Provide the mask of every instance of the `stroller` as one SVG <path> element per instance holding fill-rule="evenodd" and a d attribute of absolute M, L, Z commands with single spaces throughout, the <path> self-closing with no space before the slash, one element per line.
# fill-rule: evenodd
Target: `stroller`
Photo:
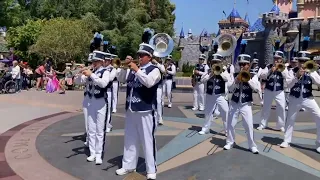
<path fill-rule="evenodd" d="M 5 70 L 0 70 L 0 92 L 1 94 L 5 93 L 7 94 L 11 94 L 16 92 L 16 82 L 12 79 L 12 75 Z"/>

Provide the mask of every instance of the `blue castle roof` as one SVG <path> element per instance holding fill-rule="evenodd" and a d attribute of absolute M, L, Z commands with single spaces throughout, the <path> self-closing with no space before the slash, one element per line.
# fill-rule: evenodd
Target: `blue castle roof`
<path fill-rule="evenodd" d="M 245 20 L 248 24 L 250 27 L 250 21 L 247 13 L 246 13 L 244 21 Z"/>
<path fill-rule="evenodd" d="M 262 23 L 262 18 L 257 19 L 256 21 L 249 29 L 250 32 L 258 32 L 266 30 L 265 29 L 265 28 Z"/>
<path fill-rule="evenodd" d="M 178 37 L 183 38 L 185 37 L 184 32 L 184 30 L 182 26 L 180 33 L 180 36 Z"/>
<path fill-rule="evenodd" d="M 280 12 L 280 9 L 277 4 L 273 4 L 275 5 L 273 6 L 270 12 L 275 12 L 278 16 Z"/>
<path fill-rule="evenodd" d="M 238 12 L 234 7 L 231 12 L 228 17 L 228 18 L 233 17 L 237 18 L 241 18 L 240 14 Z"/>

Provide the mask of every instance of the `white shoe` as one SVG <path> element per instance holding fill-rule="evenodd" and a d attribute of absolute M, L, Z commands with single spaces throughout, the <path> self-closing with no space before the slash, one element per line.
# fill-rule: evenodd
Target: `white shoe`
<path fill-rule="evenodd" d="M 257 130 L 261 131 L 262 129 L 263 131 L 264 127 L 260 125 L 261 126 L 257 127 Z"/>
<path fill-rule="evenodd" d="M 281 127 L 280 130 L 281 132 L 285 132 L 285 128 L 283 127 Z"/>
<path fill-rule="evenodd" d="M 192 108 L 193 111 L 197 111 L 199 109 L 195 107 Z"/>
<path fill-rule="evenodd" d="M 156 178 L 156 173 L 151 173 L 149 174 L 148 172 L 147 176 L 147 180 L 155 180 Z"/>
<path fill-rule="evenodd" d="M 288 111 L 288 106 L 287 107 L 286 105 L 285 110 Z"/>
<path fill-rule="evenodd" d="M 116 113 L 118 111 L 116 110 L 112 110 L 112 113 Z"/>
<path fill-rule="evenodd" d="M 163 119 L 162 118 L 160 119 L 159 120 L 158 124 L 161 125 L 163 125 Z"/>
<path fill-rule="evenodd" d="M 93 155 L 92 155 L 88 157 L 87 160 L 88 162 L 92 162 L 95 161 L 96 157 Z"/>
<path fill-rule="evenodd" d="M 306 109 L 305 108 L 301 108 L 301 111 L 306 111 Z"/>
<path fill-rule="evenodd" d="M 172 106 L 172 104 L 168 104 L 168 108 L 171 108 Z"/>
<path fill-rule="evenodd" d="M 121 176 L 122 175 L 126 175 L 127 174 L 135 171 L 135 169 L 131 170 L 123 169 L 125 168 L 121 168 L 116 170 L 116 174 Z"/>
<path fill-rule="evenodd" d="M 251 150 L 252 153 L 255 154 L 259 154 L 259 152 L 257 148 L 258 147 L 252 147 Z"/>
<path fill-rule="evenodd" d="M 229 150 L 233 147 L 233 143 L 228 143 L 224 146 L 224 150 Z"/>
<path fill-rule="evenodd" d="M 320 145 L 316 150 L 319 154 L 320 152 Z"/>
<path fill-rule="evenodd" d="M 197 133 L 201 135 L 207 134 L 210 132 L 207 130 L 208 131 L 202 130 L 199 132 Z"/>
<path fill-rule="evenodd" d="M 84 142 L 84 144 L 87 148 L 88 146 L 88 142 Z"/>
<path fill-rule="evenodd" d="M 103 162 L 101 158 L 96 158 L 95 162 L 97 166 L 98 165 L 101 165 Z"/>
<path fill-rule="evenodd" d="M 106 128 L 106 133 L 108 133 L 112 131 L 112 128 Z"/>
<path fill-rule="evenodd" d="M 199 108 L 199 111 L 204 111 L 204 108 Z"/>
<path fill-rule="evenodd" d="M 226 130 L 225 132 L 225 137 L 229 136 L 228 135 L 228 132 Z"/>
<path fill-rule="evenodd" d="M 284 141 L 284 143 L 283 141 L 280 145 L 281 148 L 286 148 L 290 146 L 290 144 L 289 143 Z"/>

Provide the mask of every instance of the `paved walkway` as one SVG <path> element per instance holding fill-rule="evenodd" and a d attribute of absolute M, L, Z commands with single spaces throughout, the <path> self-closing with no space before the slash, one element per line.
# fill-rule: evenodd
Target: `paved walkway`
<path fill-rule="evenodd" d="M 156 135 L 158 150 L 157 158 L 158 166 L 158 179 L 171 180 L 195 179 L 200 180 L 239 180 L 295 179 L 315 180 L 320 178 L 320 155 L 316 153 L 314 144 L 316 136 L 315 124 L 306 112 L 299 112 L 295 130 L 292 148 L 281 149 L 277 146 L 283 138 L 283 133 L 269 129 L 262 131 L 255 131 L 255 138 L 261 155 L 254 155 L 247 151 L 246 135 L 240 119 L 237 125 L 237 135 L 236 139 L 237 147 L 229 151 L 223 151 L 222 147 L 225 143 L 225 138 L 223 133 L 221 119 L 214 120 L 211 133 L 203 136 L 196 134 L 204 122 L 202 112 L 191 111 L 192 95 L 187 93 L 180 94 L 174 94 L 174 105 L 172 109 L 164 108 L 164 115 L 165 125 L 158 127 Z M 46 94 L 42 92 L 31 91 L 12 95 L 0 95 L 0 107 L 2 115 L 0 127 L 0 180 L 9 180 L 22 179 L 31 180 L 46 179 L 50 180 L 63 179 L 70 180 L 83 179 L 94 180 L 105 179 L 120 180 L 126 178 L 117 176 L 113 173 L 121 164 L 123 148 L 124 122 L 124 93 L 119 94 L 119 105 L 118 112 L 113 117 L 114 130 L 107 134 L 106 147 L 106 153 L 103 165 L 99 166 L 86 162 L 88 151 L 83 145 L 84 122 L 81 110 L 82 92 L 69 92 L 65 95 L 53 94 Z M 143 154 L 141 149 L 137 171 L 141 174 L 145 173 Z M 254 106 L 254 123 L 256 127 L 260 119 L 260 106 Z M 271 128 L 275 126 L 275 113 L 272 113 L 269 124 Z M 258 102 L 257 96 L 254 102 Z M 319 92 L 315 92 L 316 97 Z"/>

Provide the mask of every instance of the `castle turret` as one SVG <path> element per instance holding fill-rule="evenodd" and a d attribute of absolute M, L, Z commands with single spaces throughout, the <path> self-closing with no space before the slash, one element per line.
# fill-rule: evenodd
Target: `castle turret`
<path fill-rule="evenodd" d="M 192 32 L 190 28 L 188 31 L 188 38 L 192 36 Z"/>
<path fill-rule="evenodd" d="M 184 30 L 182 26 L 179 37 L 182 38 L 184 38 L 185 37 L 184 32 Z"/>
<path fill-rule="evenodd" d="M 236 37 L 239 37 L 241 35 L 243 31 L 249 28 L 249 25 L 247 21 L 241 18 L 240 14 L 238 12 L 234 7 L 227 18 L 227 19 L 220 20 L 218 23 L 221 35 L 226 33 L 236 35 Z"/>
<path fill-rule="evenodd" d="M 280 12 L 280 11 L 276 4 L 275 4 L 271 11 L 271 12 L 263 14 L 262 23 L 265 28 L 265 38 L 263 55 L 265 64 L 273 63 L 273 51 L 274 45 L 273 38 L 280 35 L 277 34 L 277 29 L 282 26 L 287 22 L 288 18 L 288 14 Z"/>

